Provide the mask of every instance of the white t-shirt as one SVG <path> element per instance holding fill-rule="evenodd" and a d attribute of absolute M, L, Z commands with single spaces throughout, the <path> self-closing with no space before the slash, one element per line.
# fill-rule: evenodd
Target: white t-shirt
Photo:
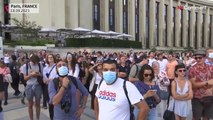
<path fill-rule="evenodd" d="M 78 64 L 75 65 L 75 69 L 74 74 L 72 69 L 69 69 L 69 71 L 68 75 L 78 78 L 79 76 L 80 69 Z"/>
<path fill-rule="evenodd" d="M 8 56 L 4 57 L 4 63 L 6 63 L 6 64 L 10 63 L 10 58 L 11 57 Z"/>
<path fill-rule="evenodd" d="M 44 67 L 43 72 L 43 79 L 44 81 L 48 79 L 46 75 L 48 72 L 49 76 L 49 79 L 53 78 L 51 79 L 58 77 L 58 75 L 56 71 L 56 64 L 52 65 L 54 66 L 49 66 L 48 63 L 46 67 Z"/>
<path fill-rule="evenodd" d="M 157 60 L 153 58 L 151 59 L 149 59 L 149 61 L 148 65 L 152 66 L 152 63 Z"/>
<path fill-rule="evenodd" d="M 160 67 L 160 71 L 166 71 L 166 66 L 168 62 L 168 60 L 166 59 L 161 60 L 163 61 L 159 60 L 158 61 Z"/>
<path fill-rule="evenodd" d="M 102 78 L 102 76 L 100 76 L 97 72 L 96 74 L 95 78 L 96 76 L 95 83 L 95 84 L 99 84 Z"/>
<path fill-rule="evenodd" d="M 105 81 L 103 80 L 99 88 L 97 89 L 96 94 L 95 94 L 98 99 L 99 109 L 99 120 L 129 120 L 130 118 L 130 113 L 128 100 L 125 94 L 123 87 L 123 82 L 124 80 L 120 78 L 119 77 L 115 83 L 111 85 L 107 85 Z M 126 83 L 126 87 L 128 92 L 128 96 L 132 105 L 137 103 L 144 99 L 143 97 L 134 85 L 128 81 Z"/>

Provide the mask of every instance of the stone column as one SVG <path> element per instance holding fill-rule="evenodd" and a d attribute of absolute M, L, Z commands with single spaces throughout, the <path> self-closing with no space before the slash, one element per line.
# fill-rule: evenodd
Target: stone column
<path fill-rule="evenodd" d="M 100 27 L 102 31 L 107 31 L 105 32 L 109 31 L 109 0 L 100 0 Z"/>
<path fill-rule="evenodd" d="M 2 23 L 3 25 L 4 23 L 4 0 L 0 0 L 0 20 Z"/>
<path fill-rule="evenodd" d="M 193 47 L 193 49 L 195 44 L 194 41 L 195 37 L 194 37 L 196 33 L 195 32 L 195 10 L 193 9 L 191 10 L 190 19 L 190 47 Z"/>
<path fill-rule="evenodd" d="M 65 0 L 65 11 L 66 15 L 65 13 L 66 17 L 65 15 L 66 26 L 67 28 L 71 28 L 73 29 L 77 27 L 78 27 L 79 22 L 78 17 L 79 19 L 78 14 L 79 16 L 78 7 L 78 0 Z"/>
<path fill-rule="evenodd" d="M 140 40 L 142 44 L 142 48 L 145 49 L 146 47 L 145 48 L 146 44 L 146 0 L 140 0 L 139 3 L 139 42 Z"/>
<path fill-rule="evenodd" d="M 123 0 L 115 0 L 115 30 L 116 32 L 123 33 Z"/>
<path fill-rule="evenodd" d="M 169 2 L 167 12 L 167 43 L 168 47 L 172 47 L 173 45 L 172 30 L 172 11 L 173 3 L 172 5 L 173 0 L 169 0 Z"/>
<path fill-rule="evenodd" d="M 201 8 L 198 12 L 198 20 L 197 24 L 198 22 L 197 27 L 197 47 L 199 50 L 202 46 L 201 47 L 202 40 L 201 36 L 202 38 L 201 34 L 202 36 L 202 12 Z"/>
<path fill-rule="evenodd" d="M 213 47 L 213 20 L 211 23 L 211 34 L 210 32 L 211 36 L 211 47 Z"/>
<path fill-rule="evenodd" d="M 132 35 L 133 38 L 131 39 L 135 40 L 135 0 L 128 0 L 128 34 Z"/>
<path fill-rule="evenodd" d="M 210 23 L 209 18 L 209 8 L 206 9 L 205 18 L 204 31 L 204 48 L 207 48 L 209 45 L 209 31 L 208 33 L 209 29 L 209 21 Z"/>
<path fill-rule="evenodd" d="M 164 11 L 165 11 L 164 8 L 165 10 L 164 5 L 164 0 L 160 0 L 159 9 L 159 45 L 160 47 L 164 47 L 164 42 L 165 44 L 164 38 L 164 34 L 163 34 L 165 29 L 164 14 L 163 10 Z"/>
<path fill-rule="evenodd" d="M 65 26 L 65 15 L 66 17 L 65 13 L 65 9 L 61 9 L 61 8 L 65 8 L 65 0 L 59 0 L 61 1 L 55 0 L 55 7 L 54 9 L 53 7 L 54 11 L 53 15 L 55 19 L 54 20 L 55 26 L 59 27 L 60 28 L 64 28 Z M 41 10 L 40 12 L 42 12 Z"/>
<path fill-rule="evenodd" d="M 182 27 L 183 33 L 183 38 L 180 39 L 183 39 L 183 47 L 187 47 L 188 42 L 186 41 L 188 41 L 187 36 L 188 31 L 187 30 L 188 27 L 186 26 L 188 26 L 187 23 L 188 25 L 187 16 L 188 13 L 187 12 L 189 11 L 184 9 L 183 12 L 183 19 L 182 17 L 183 22 L 181 23 L 183 28 Z M 187 7 L 187 4 L 186 5 Z M 188 33 L 188 35 L 189 35 L 189 34 Z"/>
<path fill-rule="evenodd" d="M 156 38 L 155 35 L 156 37 L 155 32 L 155 23 L 156 15 L 155 11 L 156 13 L 155 9 L 156 11 L 155 0 L 150 0 L 149 3 L 150 1 L 149 12 L 149 47 L 151 48 L 156 46 Z"/>
<path fill-rule="evenodd" d="M 79 4 L 78 10 L 79 8 L 79 14 L 78 12 L 79 20 L 78 18 L 79 22 L 79 27 L 87 28 L 88 29 L 92 30 L 93 28 L 93 0 L 78 0 L 79 2 L 78 6 Z"/>
<path fill-rule="evenodd" d="M 176 6 L 176 11 L 175 14 L 176 12 L 175 17 L 176 15 L 175 23 L 176 27 L 175 28 L 175 37 L 176 45 L 175 43 L 176 47 L 180 47 L 180 14 L 181 10 L 179 8 L 178 10 Z M 180 1 L 178 1 L 178 7 L 180 5 Z"/>

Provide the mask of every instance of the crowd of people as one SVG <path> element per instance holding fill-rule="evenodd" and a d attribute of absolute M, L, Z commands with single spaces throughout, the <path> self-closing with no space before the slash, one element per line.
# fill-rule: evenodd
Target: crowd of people
<path fill-rule="evenodd" d="M 38 52 L 26 53 L 17 53 L 17 50 L 14 54 L 5 53 L 4 57 L 0 62 L 0 114 L 3 111 L 2 100 L 4 105 L 10 104 L 8 101 L 8 89 L 9 83 L 14 90 L 14 96 L 21 96 L 21 103 L 27 104 L 28 108 L 29 119 L 33 120 L 33 111 L 35 111 L 37 120 L 40 120 L 40 111 L 41 107 L 49 110 L 49 116 L 51 120 L 79 120 L 86 106 L 89 94 L 91 98 L 91 109 L 94 110 L 96 120 L 154 120 L 163 119 L 165 110 L 170 109 L 174 112 L 176 120 L 186 120 L 191 110 L 193 120 L 210 120 L 213 116 L 213 49 L 209 47 L 206 51 L 198 50 L 194 52 L 184 52 L 183 54 L 162 52 L 163 51 L 138 52 L 130 51 L 129 53 L 121 52 L 108 53 L 101 51 L 93 52 L 83 51 L 66 53 L 66 56 L 60 56 L 60 54 L 55 54 L 49 53 L 44 50 Z M 19 88 L 20 83 L 25 86 L 25 90 L 20 92 Z M 192 108 L 189 107 L 191 103 Z"/>

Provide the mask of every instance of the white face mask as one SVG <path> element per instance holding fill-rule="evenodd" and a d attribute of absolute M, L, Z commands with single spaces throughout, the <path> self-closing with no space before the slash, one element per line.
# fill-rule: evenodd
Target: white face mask
<path fill-rule="evenodd" d="M 213 52 L 208 54 L 210 55 L 207 57 L 212 58 L 213 58 Z"/>

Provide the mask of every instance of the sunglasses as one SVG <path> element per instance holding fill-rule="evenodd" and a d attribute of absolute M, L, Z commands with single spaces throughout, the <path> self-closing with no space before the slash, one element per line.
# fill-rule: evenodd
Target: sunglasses
<path fill-rule="evenodd" d="M 145 77 L 152 76 L 152 74 L 144 74 Z"/>
<path fill-rule="evenodd" d="M 178 72 L 186 72 L 186 70 L 178 70 Z"/>
<path fill-rule="evenodd" d="M 196 60 L 204 58 L 202 57 L 195 57 Z"/>

